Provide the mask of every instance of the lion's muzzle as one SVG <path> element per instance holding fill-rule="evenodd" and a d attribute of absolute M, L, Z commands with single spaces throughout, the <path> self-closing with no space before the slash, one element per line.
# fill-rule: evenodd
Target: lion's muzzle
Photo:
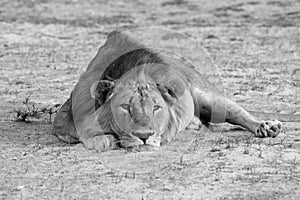
<path fill-rule="evenodd" d="M 143 141 L 145 144 L 146 142 L 146 140 L 151 136 L 155 134 L 155 132 L 148 132 L 144 133 L 140 132 L 132 132 L 132 136 L 133 135 L 137 137 Z"/>

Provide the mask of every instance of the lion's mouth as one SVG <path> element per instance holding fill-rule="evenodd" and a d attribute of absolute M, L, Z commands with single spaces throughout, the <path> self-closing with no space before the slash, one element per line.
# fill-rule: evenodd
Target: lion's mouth
<path fill-rule="evenodd" d="M 150 146 L 159 147 L 161 138 L 158 133 L 154 132 L 131 132 L 131 133 L 125 136 L 125 135 L 120 138 L 122 147 L 128 148 L 136 146 Z"/>
<path fill-rule="evenodd" d="M 144 144 L 147 144 L 147 140 L 152 136 L 155 135 L 155 132 L 133 132 L 130 134 L 136 137 L 141 140 Z"/>

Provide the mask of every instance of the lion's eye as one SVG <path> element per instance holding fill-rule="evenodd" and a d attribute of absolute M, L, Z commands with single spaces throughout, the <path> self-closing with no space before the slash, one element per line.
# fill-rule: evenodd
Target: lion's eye
<path fill-rule="evenodd" d="M 153 111 L 157 111 L 157 110 L 161 109 L 161 106 L 157 105 L 155 105 L 153 109 Z"/>
<path fill-rule="evenodd" d="M 122 104 L 121 106 L 124 110 L 129 111 L 130 107 L 129 104 Z"/>

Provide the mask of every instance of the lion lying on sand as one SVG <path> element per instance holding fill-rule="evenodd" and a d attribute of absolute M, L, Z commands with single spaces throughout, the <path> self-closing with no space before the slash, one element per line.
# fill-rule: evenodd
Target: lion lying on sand
<path fill-rule="evenodd" d="M 100 49 L 88 66 L 87 70 L 83 73 L 73 90 L 70 97 L 63 105 L 56 116 L 53 127 L 53 133 L 62 140 L 69 143 L 82 142 L 86 148 L 103 151 L 120 147 L 127 148 L 142 145 L 149 145 L 157 147 L 172 140 L 176 134 L 186 128 L 194 116 L 198 117 L 203 124 L 226 122 L 244 127 L 250 131 L 257 137 L 276 137 L 280 132 L 282 123 L 276 120 L 270 121 L 263 121 L 253 116 L 234 102 L 224 96 L 202 76 L 192 65 L 172 59 L 146 47 L 123 33 L 113 32 L 108 37 L 106 42 Z"/>

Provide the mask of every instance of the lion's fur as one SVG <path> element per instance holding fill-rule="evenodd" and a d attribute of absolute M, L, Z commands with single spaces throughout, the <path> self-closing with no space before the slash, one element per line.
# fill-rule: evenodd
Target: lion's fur
<path fill-rule="evenodd" d="M 91 115 L 95 110 L 95 99 L 93 99 L 90 93 L 90 89 L 93 83 L 100 79 L 103 73 L 107 67 L 111 63 L 117 58 L 127 52 L 134 49 L 143 48 L 136 42 L 132 41 L 126 36 L 121 34 L 113 35 L 113 32 L 108 38 L 105 44 L 99 50 L 97 54 L 88 66 L 87 70 L 80 77 L 78 82 L 73 90 L 71 98 L 73 99 L 72 104 L 72 108 L 74 119 L 74 123 L 78 132 L 83 131 L 81 126 L 83 126 L 82 124 L 85 119 L 85 117 Z"/>
<path fill-rule="evenodd" d="M 85 127 L 89 121 L 90 122 L 93 117 L 97 118 L 98 128 L 110 132 L 120 131 L 113 119 L 110 106 L 110 100 L 101 105 L 97 103 L 90 93 L 90 89 L 94 83 L 100 80 L 108 80 L 113 81 L 119 79 L 129 71 L 127 79 L 130 79 L 134 77 L 139 77 L 138 81 L 142 81 L 142 78 L 149 81 L 154 78 L 156 83 L 166 86 L 174 90 L 179 96 L 183 95 L 183 87 L 176 86 L 177 79 L 175 75 L 173 79 L 175 81 L 159 81 L 167 78 L 172 80 L 173 75 L 169 73 L 169 67 L 166 61 L 158 54 L 148 49 L 141 44 L 129 38 L 127 35 L 118 33 L 112 33 L 108 38 L 105 44 L 101 47 L 93 60 L 92 60 L 87 69 L 80 77 L 79 81 L 72 92 L 71 96 L 72 102 L 72 110 L 73 118 L 79 141 L 83 139 L 80 137 L 91 137 L 85 133 Z M 172 100 L 165 97 L 168 105 L 166 108 L 169 114 L 168 118 L 169 120 L 166 124 L 163 136 L 164 140 L 168 141 L 172 139 L 175 133 L 185 128 L 188 122 L 182 122 L 182 115 L 185 111 L 179 105 L 173 105 Z M 159 66 L 152 70 L 148 65 L 159 64 L 165 67 Z M 143 66 L 136 70 L 130 71 L 130 70 L 139 66 Z M 189 116 L 186 120 L 190 120 L 191 114 L 185 114 Z M 179 82 L 179 86 L 186 83 Z M 151 72 L 152 77 L 148 76 Z"/>
<path fill-rule="evenodd" d="M 217 89 L 204 79 L 194 66 L 183 60 L 170 58 L 161 52 L 157 52 L 148 48 L 134 40 L 125 34 L 117 32 L 113 32 L 108 36 L 107 40 L 90 63 L 85 71 L 80 77 L 71 94 L 70 98 L 64 105 L 56 118 L 53 129 L 53 133 L 66 142 L 82 141 L 89 148 L 94 148 L 99 140 L 114 142 L 108 137 L 97 137 L 108 134 L 113 135 L 123 147 L 142 144 L 141 140 L 133 137 L 135 128 L 150 132 L 155 130 L 155 134 L 147 139 L 154 144 L 167 142 L 171 140 L 177 132 L 184 130 L 195 114 L 203 123 L 214 122 L 220 123 L 225 121 L 243 126 L 256 133 L 259 127 L 263 130 L 267 127 L 260 125 L 264 122 L 255 118 L 242 108 L 219 93 Z M 118 111 L 123 101 L 130 101 L 135 99 L 133 108 L 138 112 L 133 112 L 134 116 L 128 117 L 130 113 L 125 115 Z M 151 115 L 152 110 L 146 110 L 152 108 L 156 103 L 164 110 L 158 112 L 161 120 L 154 119 L 155 114 Z M 91 88 L 99 92 L 106 92 L 99 95 L 91 94 Z M 278 134 L 277 130 L 273 133 L 270 128 L 268 134 L 272 136 Z M 106 88 L 101 87 L 107 83 L 112 83 Z M 140 102 L 142 109 L 138 108 Z M 144 92 L 138 87 L 143 87 Z M 57 121 L 62 119 L 62 123 Z"/>
<path fill-rule="evenodd" d="M 88 66 L 87 70 L 80 76 L 78 83 L 75 87 L 72 93 L 72 97 L 73 101 L 72 107 L 74 118 L 75 124 L 81 120 L 85 116 L 90 114 L 94 112 L 94 108 L 95 100 L 91 97 L 90 92 L 90 88 L 95 81 L 102 79 L 109 79 L 106 77 L 102 77 L 107 67 L 111 65 L 116 59 L 125 54 L 132 51 L 139 49 L 145 49 L 145 47 L 137 42 L 128 37 L 127 35 L 116 32 L 112 32 L 108 37 L 104 45 L 99 50 L 97 54 Z"/>

